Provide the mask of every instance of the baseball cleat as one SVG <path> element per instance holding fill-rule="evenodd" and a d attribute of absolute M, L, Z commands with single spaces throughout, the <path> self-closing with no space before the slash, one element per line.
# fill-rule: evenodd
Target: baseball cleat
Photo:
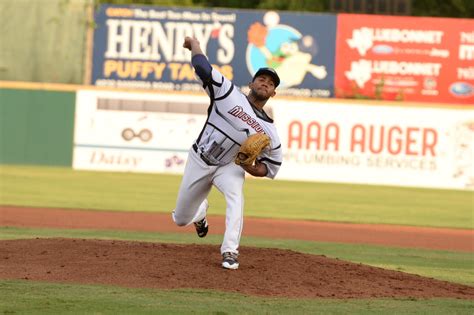
<path fill-rule="evenodd" d="M 200 238 L 202 238 L 206 236 L 208 232 L 208 224 L 206 218 L 203 218 L 203 219 L 197 222 L 194 222 L 194 224 L 197 234 Z"/>
<path fill-rule="evenodd" d="M 238 254 L 229 252 L 226 252 L 222 254 L 223 258 L 222 267 L 227 269 L 231 269 L 233 270 L 238 269 L 239 265 L 238 260 L 237 261 Z"/>

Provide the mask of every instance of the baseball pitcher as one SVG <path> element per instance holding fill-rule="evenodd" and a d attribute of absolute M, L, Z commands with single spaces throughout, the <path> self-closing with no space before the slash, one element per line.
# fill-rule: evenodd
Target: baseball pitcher
<path fill-rule="evenodd" d="M 199 40 L 186 36 L 183 46 L 191 51 L 193 67 L 210 99 L 207 120 L 189 153 L 177 199 L 176 207 L 172 213 L 173 220 L 179 226 L 186 226 L 193 223 L 199 237 L 206 237 L 209 228 L 206 215 L 209 206 L 207 197 L 213 185 L 225 196 L 227 206 L 226 210 L 225 233 L 221 247 L 222 267 L 229 269 L 239 269 L 238 251 L 243 225 L 243 187 L 246 171 L 253 176 L 275 178 L 282 162 L 281 144 L 272 119 L 265 112 L 263 108 L 269 98 L 275 96 L 275 90 L 281 81 L 273 68 L 260 68 L 249 83 L 250 93 L 246 96 L 217 70 L 212 67 L 200 47 Z"/>

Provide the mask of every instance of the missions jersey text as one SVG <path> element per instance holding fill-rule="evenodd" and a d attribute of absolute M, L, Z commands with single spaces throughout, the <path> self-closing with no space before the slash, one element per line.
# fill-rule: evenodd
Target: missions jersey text
<path fill-rule="evenodd" d="M 211 99 L 211 103 L 208 112 L 208 118 L 196 142 L 200 154 L 213 165 L 223 165 L 233 162 L 241 144 L 251 135 L 257 133 L 265 133 L 270 137 L 271 141 L 270 148 L 266 148 L 259 157 L 258 160 L 266 165 L 268 170 L 267 177 L 274 178 L 281 166 L 282 156 L 281 144 L 273 122 L 258 116 L 249 102 L 246 96 L 219 72 L 213 68 L 211 74 L 212 79 L 207 83 L 203 85 L 207 93 Z"/>

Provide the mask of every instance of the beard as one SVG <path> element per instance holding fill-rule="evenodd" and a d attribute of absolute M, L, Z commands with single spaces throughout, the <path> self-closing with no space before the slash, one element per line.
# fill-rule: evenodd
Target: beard
<path fill-rule="evenodd" d="M 267 101 L 269 98 L 269 96 L 265 94 L 254 89 L 252 89 L 251 88 L 250 93 L 252 96 L 254 98 L 259 101 Z"/>

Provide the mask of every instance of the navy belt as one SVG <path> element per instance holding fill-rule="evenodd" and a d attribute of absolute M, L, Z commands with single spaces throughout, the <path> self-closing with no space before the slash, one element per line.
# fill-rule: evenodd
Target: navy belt
<path fill-rule="evenodd" d="M 209 166 L 216 166 L 219 164 L 214 164 L 209 161 L 203 154 L 199 152 L 198 147 L 196 143 L 194 143 L 192 147 L 194 151 L 198 154 L 199 154 L 200 158 Z"/>

